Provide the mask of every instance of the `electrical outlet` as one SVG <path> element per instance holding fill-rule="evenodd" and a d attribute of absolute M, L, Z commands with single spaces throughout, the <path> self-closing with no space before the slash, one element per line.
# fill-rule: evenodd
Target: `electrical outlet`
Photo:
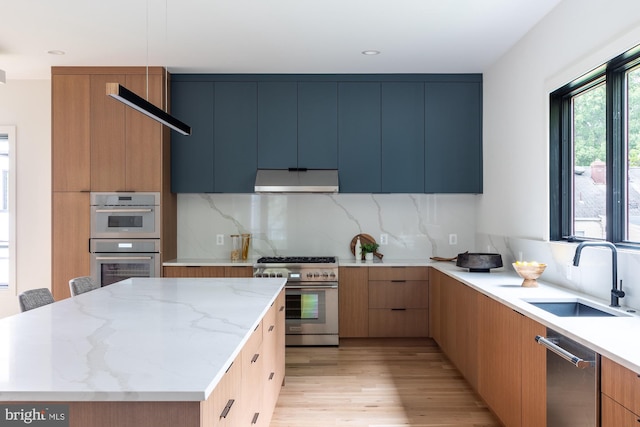
<path fill-rule="evenodd" d="M 224 245 L 224 235 L 222 234 L 217 234 L 216 237 L 216 244 L 219 245 Z"/>
<path fill-rule="evenodd" d="M 388 234 L 384 233 L 380 235 L 380 244 L 383 245 L 387 245 L 388 243 Z"/>
<path fill-rule="evenodd" d="M 449 234 L 449 244 L 452 245 L 456 245 L 457 243 L 457 234 Z"/>

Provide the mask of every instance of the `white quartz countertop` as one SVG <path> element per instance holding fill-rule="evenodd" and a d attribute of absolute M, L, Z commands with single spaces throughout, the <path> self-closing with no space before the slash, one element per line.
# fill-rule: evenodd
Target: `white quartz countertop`
<path fill-rule="evenodd" d="M 153 278 L 149 279 L 130 279 L 71 298 L 0 320 L 0 401 L 205 401 L 286 283 L 284 279 L 219 278 L 213 279 Z"/>
<path fill-rule="evenodd" d="M 539 287 L 527 288 L 520 286 L 523 280 L 513 271 L 501 271 L 493 270 L 489 273 L 473 273 L 458 267 L 453 263 L 440 262 L 432 264 L 433 267 L 463 282 L 469 286 L 550 328 L 569 337 L 602 355 L 640 374 L 640 317 L 638 313 L 632 314 L 627 313 L 625 308 L 615 309 L 608 307 L 609 301 L 605 301 L 548 284 L 538 278 Z M 574 300 L 577 298 L 596 303 L 606 310 L 617 310 L 627 316 L 621 317 L 560 317 L 547 312 L 528 303 L 524 300 Z"/>

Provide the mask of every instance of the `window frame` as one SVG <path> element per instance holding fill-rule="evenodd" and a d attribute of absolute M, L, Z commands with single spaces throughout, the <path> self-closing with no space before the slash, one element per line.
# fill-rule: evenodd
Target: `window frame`
<path fill-rule="evenodd" d="M 549 114 L 550 170 L 550 241 L 569 241 L 600 240 L 591 238 L 572 236 L 573 211 L 573 150 L 571 134 L 572 124 L 571 99 L 576 95 L 605 82 L 606 88 L 606 240 L 615 244 L 640 249 L 640 242 L 625 241 L 626 213 L 627 170 L 626 133 L 626 72 L 640 64 L 640 44 L 606 63 L 560 88 L 550 94 Z"/>

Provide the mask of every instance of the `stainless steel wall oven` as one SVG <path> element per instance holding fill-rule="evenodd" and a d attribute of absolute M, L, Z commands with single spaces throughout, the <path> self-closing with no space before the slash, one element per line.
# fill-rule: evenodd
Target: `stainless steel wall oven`
<path fill-rule="evenodd" d="M 91 277 L 97 283 L 104 286 L 132 277 L 157 277 L 161 275 L 160 238 L 160 193 L 127 192 L 109 193 L 91 193 L 91 237 L 89 247 L 91 255 Z"/>

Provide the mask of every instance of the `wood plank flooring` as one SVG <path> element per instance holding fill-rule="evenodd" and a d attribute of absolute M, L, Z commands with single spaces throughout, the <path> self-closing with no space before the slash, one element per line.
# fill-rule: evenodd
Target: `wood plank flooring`
<path fill-rule="evenodd" d="M 271 422 L 270 427 L 352 427 L 356 426 L 379 427 L 411 426 L 418 427 L 454 426 L 467 427 L 499 427 L 500 423 L 446 358 L 432 340 L 355 340 L 341 341 L 340 347 L 286 347 L 286 378 Z"/>

